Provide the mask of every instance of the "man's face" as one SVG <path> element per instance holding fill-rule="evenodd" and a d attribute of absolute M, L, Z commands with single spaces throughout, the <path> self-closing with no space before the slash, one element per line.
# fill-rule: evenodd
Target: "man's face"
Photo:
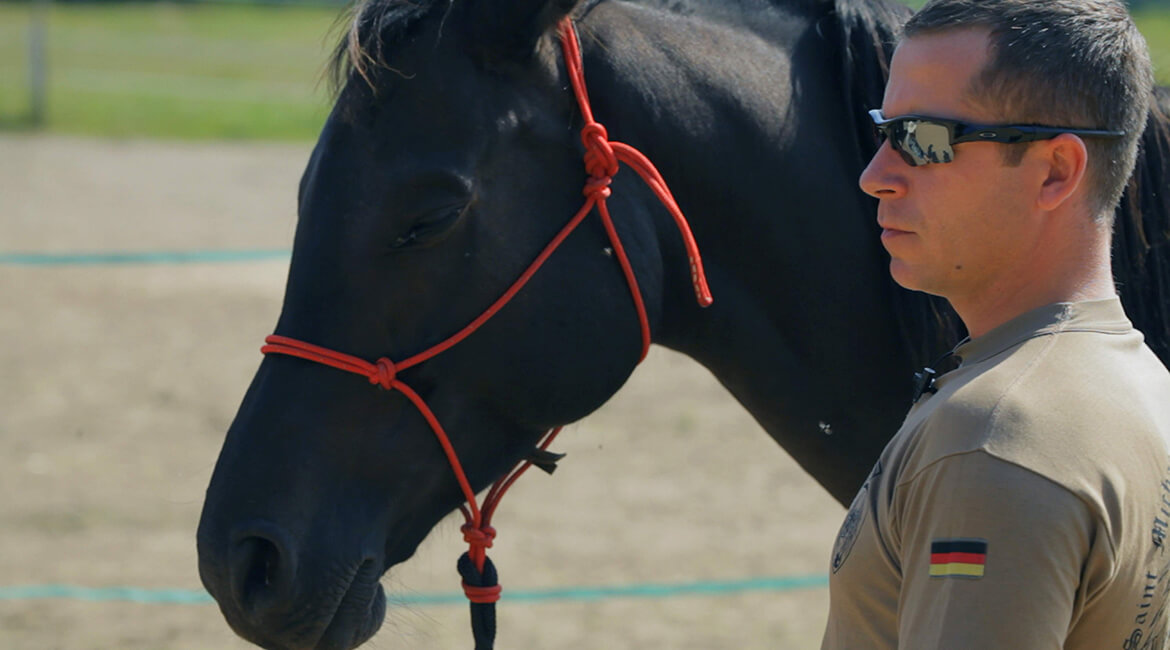
<path fill-rule="evenodd" d="M 1028 216 L 1034 199 L 1021 179 L 1020 169 L 1004 165 L 1002 143 L 976 142 L 955 144 L 953 162 L 911 167 L 885 142 L 859 179 L 862 190 L 879 199 L 878 222 L 883 229 L 882 243 L 891 256 L 890 270 L 894 280 L 904 287 L 947 297 L 952 303 L 1006 290 L 1040 241 L 1035 221 Z M 986 124 L 1001 122 L 985 108 L 977 105 L 967 93 L 970 83 L 988 62 L 987 32 L 979 28 L 910 37 L 899 45 L 892 60 L 890 77 L 881 110 L 887 119 L 912 114 Z"/>

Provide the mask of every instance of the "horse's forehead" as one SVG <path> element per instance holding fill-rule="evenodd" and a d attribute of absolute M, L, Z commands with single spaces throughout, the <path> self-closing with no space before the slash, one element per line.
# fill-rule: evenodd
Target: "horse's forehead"
<path fill-rule="evenodd" d="M 395 79 L 388 91 L 381 88 L 372 100 L 377 103 L 373 110 L 356 112 L 352 123 L 356 147 L 385 162 L 419 158 L 421 162 L 438 157 L 462 158 L 481 150 L 490 143 L 507 140 L 531 122 L 534 114 L 547 109 L 545 103 L 535 101 L 530 92 L 519 90 L 512 84 L 477 71 L 463 75 L 460 79 L 421 72 L 411 77 Z"/>
<path fill-rule="evenodd" d="M 436 56 L 417 64 L 401 68 L 379 70 L 372 89 L 363 86 L 368 80 L 358 77 L 350 80 L 351 94 L 358 102 L 374 109 L 362 113 L 386 125 L 391 130 L 439 128 L 460 131 L 467 127 L 479 130 L 516 125 L 519 120 L 517 107 L 524 103 L 525 94 L 505 77 L 488 73 L 463 57 Z"/>
<path fill-rule="evenodd" d="M 433 165 L 438 161 L 469 160 L 491 143 L 506 140 L 517 130 L 522 121 L 520 109 L 506 101 L 446 101 L 444 96 L 423 98 L 419 101 L 403 101 L 397 105 L 392 102 L 383 121 L 376 127 L 384 133 L 379 138 L 378 155 L 384 159 L 400 161 L 408 168 Z"/>
<path fill-rule="evenodd" d="M 385 105 L 369 117 L 351 121 L 336 116 L 326 125 L 306 175 L 306 182 L 315 185 L 353 184 L 355 192 L 398 195 L 401 188 L 418 184 L 421 178 L 448 177 L 459 179 L 470 179 L 483 169 L 486 153 L 497 149 L 523 126 L 522 110 L 509 105 L 491 106 L 480 103 L 433 101 L 434 97 L 411 97 L 407 92 L 383 99 Z M 429 188 L 435 183 L 424 183 Z"/>

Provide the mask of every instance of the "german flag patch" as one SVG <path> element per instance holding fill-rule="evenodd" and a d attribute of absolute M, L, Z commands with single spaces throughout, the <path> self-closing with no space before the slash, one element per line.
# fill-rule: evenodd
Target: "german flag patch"
<path fill-rule="evenodd" d="M 938 577 L 983 578 L 987 555 L 988 541 L 980 539 L 937 539 L 932 541 L 931 546 L 930 577 Z"/>

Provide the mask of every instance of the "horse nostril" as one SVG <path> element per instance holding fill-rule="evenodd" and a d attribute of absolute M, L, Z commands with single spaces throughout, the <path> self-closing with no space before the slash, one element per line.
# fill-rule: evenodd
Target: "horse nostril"
<path fill-rule="evenodd" d="M 232 590 L 241 611 L 251 616 L 259 616 L 274 609 L 280 609 L 285 599 L 293 593 L 292 584 L 295 573 L 295 557 L 288 534 L 272 526 L 250 527 L 247 533 L 235 536 L 236 541 L 230 551 L 230 566 Z"/>
<path fill-rule="evenodd" d="M 238 590 L 245 608 L 263 597 L 265 591 L 269 590 L 277 580 L 274 575 L 280 564 L 280 554 L 275 545 L 270 541 L 258 538 L 251 538 L 242 542 L 237 546 L 237 551 L 242 557 L 241 572 L 243 576 L 243 580 Z"/>

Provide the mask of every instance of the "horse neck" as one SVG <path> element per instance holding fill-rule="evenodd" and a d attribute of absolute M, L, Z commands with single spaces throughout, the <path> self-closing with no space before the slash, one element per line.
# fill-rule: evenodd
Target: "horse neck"
<path fill-rule="evenodd" d="M 597 8 L 582 31 L 594 110 L 613 138 L 636 145 L 655 161 L 691 222 L 715 293 L 715 305 L 704 311 L 695 306 L 677 233 L 668 221 L 658 222 L 654 266 L 662 279 L 662 312 L 655 341 L 684 352 L 706 366 L 789 452 L 840 499 L 851 495 L 902 415 L 888 403 L 906 401 L 893 373 L 909 374 L 909 363 L 899 355 L 891 295 L 872 219 L 872 206 L 855 187 L 861 165 L 854 143 L 838 125 L 851 123 L 830 70 L 818 61 L 834 58 L 814 37 L 806 18 L 780 12 L 761 19 L 767 26 L 751 32 L 722 23 L 610 2 Z M 792 89 L 800 87 L 800 103 L 792 102 Z"/>

